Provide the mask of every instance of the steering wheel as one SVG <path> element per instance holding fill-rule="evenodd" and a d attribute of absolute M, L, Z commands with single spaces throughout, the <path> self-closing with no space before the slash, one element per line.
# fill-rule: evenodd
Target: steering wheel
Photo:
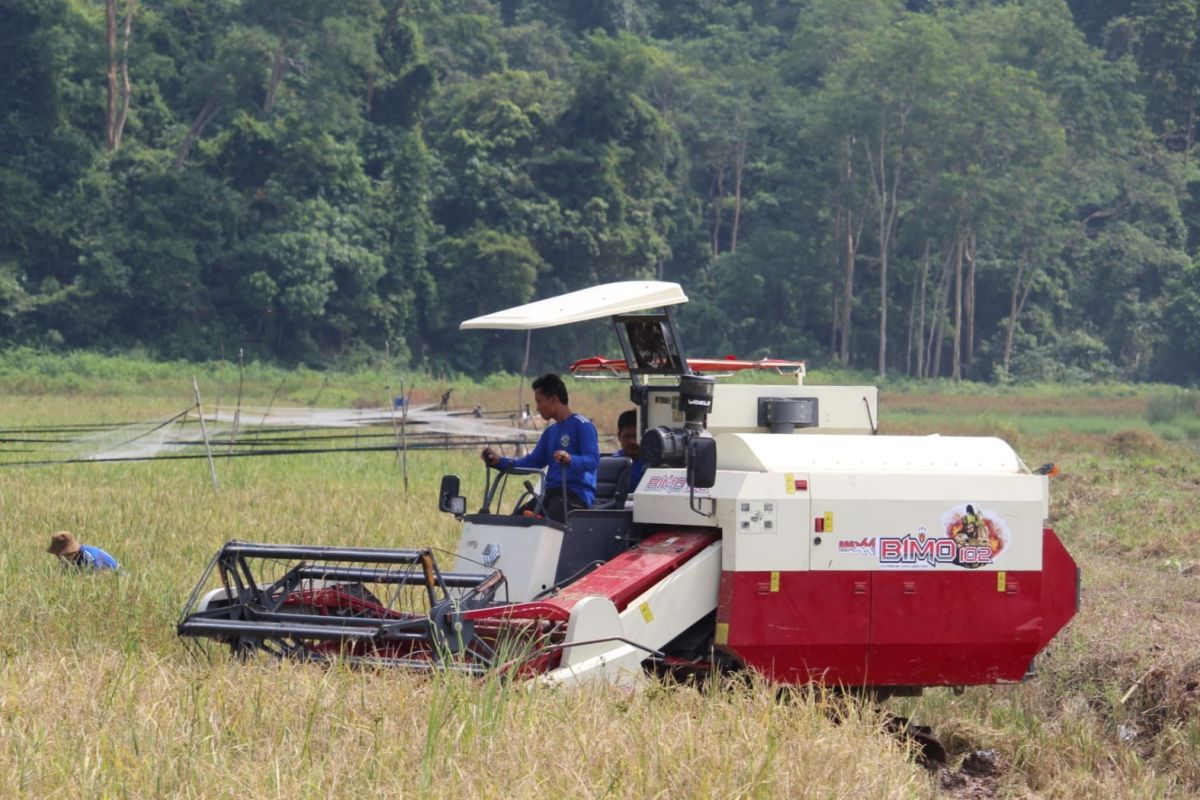
<path fill-rule="evenodd" d="M 496 465 L 485 464 L 485 491 L 484 514 L 494 501 L 498 509 L 501 507 L 503 492 L 509 476 L 516 475 L 527 475 L 540 474 L 541 470 L 534 468 L 511 467 L 503 469 Z M 525 479 L 524 484 L 525 491 L 518 499 L 512 511 L 513 515 L 519 514 L 521 506 L 533 499 L 536 504 L 537 512 L 545 516 L 545 510 L 542 496 L 535 491 L 530 481 Z M 497 474 L 494 481 L 491 479 L 493 469 Z"/>
<path fill-rule="evenodd" d="M 530 480 L 523 481 L 524 492 L 520 495 L 513 508 L 512 514 L 517 515 L 521 513 L 521 509 L 529 500 L 533 500 L 535 504 L 535 512 L 543 517 L 547 516 L 546 511 L 544 507 L 542 494 L 536 492 Z"/>

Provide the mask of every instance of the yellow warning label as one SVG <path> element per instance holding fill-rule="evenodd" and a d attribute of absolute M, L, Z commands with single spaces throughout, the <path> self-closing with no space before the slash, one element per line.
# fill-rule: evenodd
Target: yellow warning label
<path fill-rule="evenodd" d="M 829 533 L 833 532 L 833 527 L 834 521 L 833 512 L 827 512 L 824 513 L 824 532 Z"/>
<path fill-rule="evenodd" d="M 790 473 L 786 473 L 784 477 L 785 479 L 785 492 L 790 495 L 795 493 L 795 485 L 794 474 Z"/>
<path fill-rule="evenodd" d="M 646 623 L 652 622 L 654 618 L 649 605 L 647 601 L 640 604 L 639 609 Z"/>
<path fill-rule="evenodd" d="M 777 571 L 772 571 L 770 578 L 770 591 L 774 593 L 779 591 L 780 583 L 780 573 Z"/>
<path fill-rule="evenodd" d="M 999 571 L 997 574 L 997 592 L 1006 592 L 1006 573 L 1003 571 Z"/>
<path fill-rule="evenodd" d="M 729 623 L 718 623 L 716 626 L 715 639 L 715 643 L 721 645 L 728 645 Z"/>

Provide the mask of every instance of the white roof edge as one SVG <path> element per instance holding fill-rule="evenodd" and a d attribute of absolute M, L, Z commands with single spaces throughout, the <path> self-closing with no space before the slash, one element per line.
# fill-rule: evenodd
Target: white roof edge
<path fill-rule="evenodd" d="M 549 298 L 470 319 L 460 323 L 459 330 L 482 329 L 530 330 L 557 326 L 683 303 L 689 300 L 678 283 L 659 281 L 625 281 L 604 284 Z"/>
<path fill-rule="evenodd" d="M 1010 445 L 997 437 L 928 436 L 828 434 L 805 436 L 758 433 L 724 433 L 718 435 L 718 466 L 723 469 L 775 472 L 817 470 L 821 471 L 862 473 L 875 472 L 932 473 L 950 475 L 984 475 L 1025 474 L 1022 462 Z"/>

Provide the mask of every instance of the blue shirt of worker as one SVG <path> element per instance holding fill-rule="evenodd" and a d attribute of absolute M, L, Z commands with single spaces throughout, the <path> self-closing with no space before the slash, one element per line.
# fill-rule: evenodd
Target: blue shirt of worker
<path fill-rule="evenodd" d="M 564 479 L 564 467 L 552 458 L 556 451 L 563 450 L 571 455 L 570 464 L 565 468 L 567 489 L 590 508 L 595 501 L 596 474 L 600 457 L 597 431 L 593 423 L 582 414 L 574 413 L 562 421 L 553 423 L 544 430 L 534 450 L 525 456 L 517 459 L 501 457 L 497 465 L 503 470 L 514 466 L 522 468 L 546 468 L 545 495 L 549 496 L 555 491 L 561 492 Z"/>
<path fill-rule="evenodd" d="M 632 459 L 630 478 L 628 486 L 628 492 L 633 493 L 640 482 L 646 469 L 646 463 L 638 458 Z M 618 457 L 628 457 L 628 455 L 622 447 L 611 455 Z"/>
<path fill-rule="evenodd" d="M 90 569 L 95 571 L 114 570 L 119 569 L 119 563 L 114 557 L 98 547 L 81 544 L 79 552 L 70 560 L 70 565 L 82 569 Z"/>

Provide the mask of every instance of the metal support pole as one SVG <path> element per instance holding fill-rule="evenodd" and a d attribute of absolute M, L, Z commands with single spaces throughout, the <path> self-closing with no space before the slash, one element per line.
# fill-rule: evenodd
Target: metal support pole
<path fill-rule="evenodd" d="M 407 498 L 409 493 L 409 479 L 407 459 L 407 413 L 411 398 L 411 388 L 405 393 L 404 378 L 400 377 L 400 393 L 404 400 L 402 411 L 401 423 L 402 471 L 405 497 Z"/>
<path fill-rule="evenodd" d="M 233 452 L 234 447 L 239 432 L 240 422 L 240 414 L 242 398 L 244 377 L 244 348 L 239 348 L 239 358 L 238 363 L 239 375 L 237 395 L 235 410 L 229 444 L 229 452 Z"/>
<path fill-rule="evenodd" d="M 211 448 L 202 411 L 201 397 L 197 379 L 193 376 L 194 398 L 206 451 L 214 493 L 219 493 L 219 485 Z"/>
<path fill-rule="evenodd" d="M 518 427 L 523 429 L 524 425 L 524 407 L 522 403 L 523 395 L 523 389 L 527 378 L 532 330 L 527 330 L 526 340 L 524 354 L 521 371 L 521 377 L 518 389 L 517 406 L 517 411 Z M 518 456 L 522 456 L 526 453 L 523 444 L 517 446 L 517 452 Z"/>

